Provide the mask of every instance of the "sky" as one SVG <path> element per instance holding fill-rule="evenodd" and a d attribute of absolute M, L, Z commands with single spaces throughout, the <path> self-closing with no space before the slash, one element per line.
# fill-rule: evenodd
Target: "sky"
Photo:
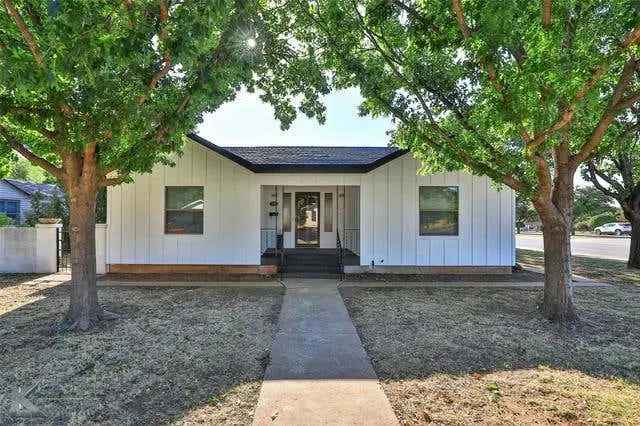
<path fill-rule="evenodd" d="M 220 146 L 373 146 L 387 146 L 390 139 L 386 132 L 393 127 L 390 118 L 359 117 L 358 106 L 362 99 L 356 88 L 334 92 L 324 98 L 327 109 L 325 124 L 321 125 L 314 119 L 310 119 L 300 113 L 287 131 L 280 130 L 280 123 L 274 118 L 271 106 L 262 102 L 255 93 L 241 92 L 234 101 L 225 104 L 215 112 L 206 115 L 198 128 L 199 135 Z M 575 176 L 576 185 L 587 185 L 578 172 Z"/>
<path fill-rule="evenodd" d="M 220 146 L 266 146 L 279 145 L 354 146 L 385 146 L 389 144 L 389 137 L 386 133 L 392 126 L 390 119 L 365 117 L 358 116 L 358 109 L 361 99 L 357 88 L 335 92 L 325 97 L 325 104 L 327 108 L 325 124 L 321 125 L 314 119 L 309 119 L 301 112 L 288 130 L 282 132 L 279 121 L 274 118 L 271 106 L 262 102 L 255 93 L 241 92 L 234 101 L 225 104 L 214 113 L 207 114 L 198 129 L 199 135 Z"/>

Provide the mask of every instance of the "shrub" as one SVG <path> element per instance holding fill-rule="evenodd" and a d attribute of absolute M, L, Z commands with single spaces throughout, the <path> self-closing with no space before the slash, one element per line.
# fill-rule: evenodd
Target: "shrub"
<path fill-rule="evenodd" d="M 579 222 L 575 223 L 574 227 L 576 231 L 590 231 L 594 229 L 591 225 L 591 220 L 587 219 L 588 220 L 583 220 Z"/>
<path fill-rule="evenodd" d="M 13 220 L 3 213 L 0 213 L 0 227 L 10 226 L 13 225 Z"/>
<path fill-rule="evenodd" d="M 590 219 L 591 225 L 591 230 L 604 224 L 617 221 L 617 218 L 615 214 L 611 213 L 603 213 L 593 217 Z"/>

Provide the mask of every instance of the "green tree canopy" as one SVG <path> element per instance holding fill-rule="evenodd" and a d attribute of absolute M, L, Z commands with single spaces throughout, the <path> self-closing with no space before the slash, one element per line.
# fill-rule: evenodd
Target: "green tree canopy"
<path fill-rule="evenodd" d="M 423 161 L 428 171 L 466 170 L 490 176 L 497 182 L 511 187 L 533 201 L 545 229 L 547 272 L 543 309 L 547 317 L 569 322 L 575 317 L 571 295 L 570 238 L 573 177 L 579 165 L 590 157 L 615 119 L 640 100 L 638 45 L 640 38 L 640 3 L 632 0 L 488 1 L 459 0 L 297 0 L 295 9 L 299 38 L 321 54 L 324 66 L 334 72 L 336 86 L 359 86 L 364 98 L 362 114 L 391 115 L 397 122 L 393 137 L 396 144 L 409 148 Z"/>
<path fill-rule="evenodd" d="M 55 183 L 55 178 L 43 169 L 33 164 L 27 160 L 16 155 L 15 158 L 8 159 L 8 160 L 4 169 L 5 171 L 0 175 L 9 178 L 39 183 Z"/>
<path fill-rule="evenodd" d="M 318 68 L 313 51 L 292 43 L 290 22 L 282 19 L 269 2 L 262 0 L 126 0 L 120 1 L 90 0 L 3 0 L 4 7 L 0 15 L 0 156 L 8 157 L 13 150 L 49 172 L 64 185 L 69 198 L 73 292 L 65 327 L 87 329 L 101 319 L 111 317 L 98 307 L 95 286 L 95 258 L 94 233 L 96 194 L 101 187 L 131 180 L 135 173 L 149 172 L 155 163 L 170 163 L 172 154 L 180 151 L 185 133 L 193 130 L 204 114 L 233 99 L 239 89 L 259 90 L 264 101 L 270 103 L 283 127 L 287 127 L 299 110 L 322 121 L 324 112 L 318 96 L 328 91 L 325 76 Z"/>
<path fill-rule="evenodd" d="M 574 215 L 576 221 L 582 221 L 590 218 L 591 217 L 605 213 L 616 214 L 616 209 L 614 205 L 614 199 L 603 193 L 593 186 L 587 185 L 576 187 L 574 206 Z"/>

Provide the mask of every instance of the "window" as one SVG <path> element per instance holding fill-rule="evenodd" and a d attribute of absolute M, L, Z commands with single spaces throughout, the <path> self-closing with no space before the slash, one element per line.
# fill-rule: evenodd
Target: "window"
<path fill-rule="evenodd" d="M 20 208 L 20 204 L 18 200 L 0 200 L 0 213 L 4 213 L 8 217 L 12 219 L 15 223 L 19 222 Z"/>
<path fill-rule="evenodd" d="M 291 193 L 283 193 L 283 217 L 282 232 L 291 232 L 291 204 L 292 200 Z"/>
<path fill-rule="evenodd" d="M 419 186 L 419 232 L 420 236 L 438 235 L 442 236 L 451 235 L 455 236 L 458 235 L 459 210 L 459 191 L 458 187 L 432 186 Z"/>
<path fill-rule="evenodd" d="M 185 186 L 181 187 L 166 187 L 165 192 L 165 234 L 203 234 L 204 187 L 199 186 Z"/>
<path fill-rule="evenodd" d="M 324 232 L 333 232 L 333 193 L 325 193 L 324 198 Z"/>

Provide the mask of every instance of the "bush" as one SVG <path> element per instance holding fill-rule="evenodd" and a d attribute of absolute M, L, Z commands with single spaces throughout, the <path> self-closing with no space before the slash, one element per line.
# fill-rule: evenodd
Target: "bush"
<path fill-rule="evenodd" d="M 594 229 L 591 225 L 591 221 L 592 220 L 588 219 L 575 223 L 574 227 L 576 231 L 590 231 Z"/>
<path fill-rule="evenodd" d="M 3 213 L 0 213 L 0 227 L 10 226 L 13 225 L 13 220 Z"/>
<path fill-rule="evenodd" d="M 590 231 L 591 230 L 604 224 L 612 222 L 617 222 L 617 217 L 615 214 L 611 213 L 602 213 L 591 218 L 590 221 L 591 227 Z"/>

